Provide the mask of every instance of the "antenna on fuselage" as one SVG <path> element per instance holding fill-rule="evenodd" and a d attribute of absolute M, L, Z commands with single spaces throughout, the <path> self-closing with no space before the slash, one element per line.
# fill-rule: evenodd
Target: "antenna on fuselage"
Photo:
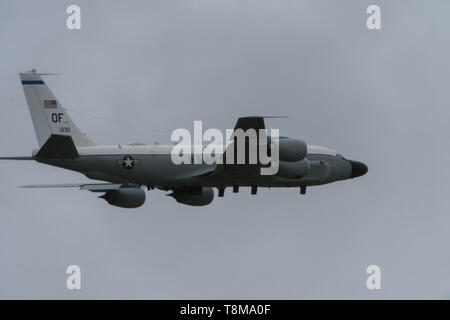
<path fill-rule="evenodd" d="M 292 118 L 292 116 L 262 116 L 263 118 L 268 119 L 284 118 Z"/>

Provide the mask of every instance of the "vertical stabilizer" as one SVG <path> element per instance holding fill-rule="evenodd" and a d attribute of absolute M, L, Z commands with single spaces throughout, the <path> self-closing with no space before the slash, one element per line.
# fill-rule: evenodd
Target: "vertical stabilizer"
<path fill-rule="evenodd" d="M 36 134 L 40 148 L 42 147 L 51 135 L 57 135 L 70 136 L 76 146 L 90 146 L 95 145 L 86 135 L 81 132 L 53 94 L 44 82 L 39 74 L 34 69 L 25 73 L 20 73 L 20 77 Z"/>

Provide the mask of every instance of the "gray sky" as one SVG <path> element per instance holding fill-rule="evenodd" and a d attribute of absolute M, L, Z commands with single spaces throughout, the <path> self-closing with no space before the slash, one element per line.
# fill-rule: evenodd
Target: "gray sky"
<path fill-rule="evenodd" d="M 99 144 L 113 144 L 134 141 L 167 143 L 174 128 L 192 128 L 194 120 L 203 120 L 205 127 L 232 128 L 238 116 L 282 114 L 293 118 L 267 120 L 267 126 L 280 128 L 280 133 L 337 150 L 348 158 L 366 162 L 370 173 L 359 179 L 310 188 L 305 196 L 298 196 L 298 189 L 260 190 L 252 197 L 246 188 L 237 195 L 226 189 L 226 195 L 203 208 L 183 206 L 158 191 L 150 192 L 145 205 L 132 211 L 107 205 L 94 194 L 70 189 L 26 190 L 15 187 L 23 184 L 85 182 L 88 178 L 76 173 L 31 162 L 0 162 L 0 298 L 275 298 L 450 298 L 450 223 L 448 123 L 449 116 L 450 33 L 449 1 L 276 1 L 272 0 L 94 1 L 24 1 L 0 0 L 0 99 L 3 111 L 0 121 L 1 155 L 27 155 L 38 146 L 17 72 L 35 68 L 42 72 L 58 72 L 64 75 L 45 79 L 64 106 L 81 112 L 70 115 Z M 65 28 L 66 6 L 76 2 L 82 9 L 82 30 L 70 31 Z M 78 264 L 82 270 L 82 291 L 69 291 L 65 287 L 67 265 Z M 381 5 L 382 30 L 370 31 L 366 28 L 366 7 L 371 4 Z M 367 265 L 380 265 L 382 290 L 369 291 L 365 286 Z M 122 124 L 80 114 L 85 112 Z"/>

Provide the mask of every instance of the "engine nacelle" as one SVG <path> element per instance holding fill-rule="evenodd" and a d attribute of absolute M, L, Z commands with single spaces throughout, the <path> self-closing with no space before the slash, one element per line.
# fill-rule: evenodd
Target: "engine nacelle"
<path fill-rule="evenodd" d="M 202 206 L 207 205 L 212 202 L 214 196 L 214 192 L 212 188 L 208 187 L 198 188 L 184 188 L 175 190 L 171 195 L 177 202 L 188 205 L 193 206 Z"/>
<path fill-rule="evenodd" d="M 289 162 L 296 162 L 302 160 L 306 156 L 307 152 L 307 144 L 303 140 L 288 138 L 280 138 L 278 142 L 279 146 L 279 160 Z"/>
<path fill-rule="evenodd" d="M 279 164 L 279 169 L 277 173 L 277 176 L 288 179 L 298 179 L 308 174 L 310 170 L 310 164 L 308 160 L 306 159 L 302 159 L 304 160 L 293 162 L 288 162 L 280 161 Z"/>
<path fill-rule="evenodd" d="M 145 195 L 145 191 L 141 189 L 133 188 L 119 188 L 121 189 L 111 190 L 107 191 L 104 195 L 99 197 L 104 199 L 111 205 L 120 207 L 125 208 L 136 208 L 141 206 L 144 204 L 146 196 Z"/>

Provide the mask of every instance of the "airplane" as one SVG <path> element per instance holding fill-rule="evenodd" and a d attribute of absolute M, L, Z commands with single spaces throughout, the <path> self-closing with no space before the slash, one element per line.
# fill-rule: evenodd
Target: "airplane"
<path fill-rule="evenodd" d="M 0 157 L 0 160 L 32 160 L 45 164 L 78 172 L 98 182 L 71 184 L 50 184 L 21 186 L 27 188 L 62 188 L 75 187 L 97 193 L 103 193 L 98 197 L 105 200 L 111 205 L 123 208 L 137 208 L 144 204 L 146 198 L 145 187 L 149 190 L 157 189 L 165 191 L 179 203 L 194 206 L 202 206 L 210 204 L 214 197 L 214 188 L 218 188 L 218 196 L 223 198 L 225 189 L 229 187 L 237 194 L 240 187 L 250 187 L 252 196 L 257 193 L 257 188 L 295 187 L 300 189 L 300 194 L 305 194 L 308 186 L 321 185 L 362 176 L 369 171 L 364 163 L 347 159 L 331 149 L 307 144 L 302 140 L 285 137 L 279 137 L 279 171 L 273 175 L 261 175 L 259 169 L 262 163 L 226 164 L 174 164 L 171 158 L 171 145 L 147 145 L 136 143 L 113 145 L 96 145 L 86 134 L 82 133 L 42 79 L 42 75 L 33 70 L 19 74 L 40 149 L 33 150 L 31 156 Z M 264 117 L 260 116 L 239 117 L 234 130 L 241 129 L 245 131 L 249 129 L 265 130 Z M 228 152 L 230 144 L 223 153 Z"/>

